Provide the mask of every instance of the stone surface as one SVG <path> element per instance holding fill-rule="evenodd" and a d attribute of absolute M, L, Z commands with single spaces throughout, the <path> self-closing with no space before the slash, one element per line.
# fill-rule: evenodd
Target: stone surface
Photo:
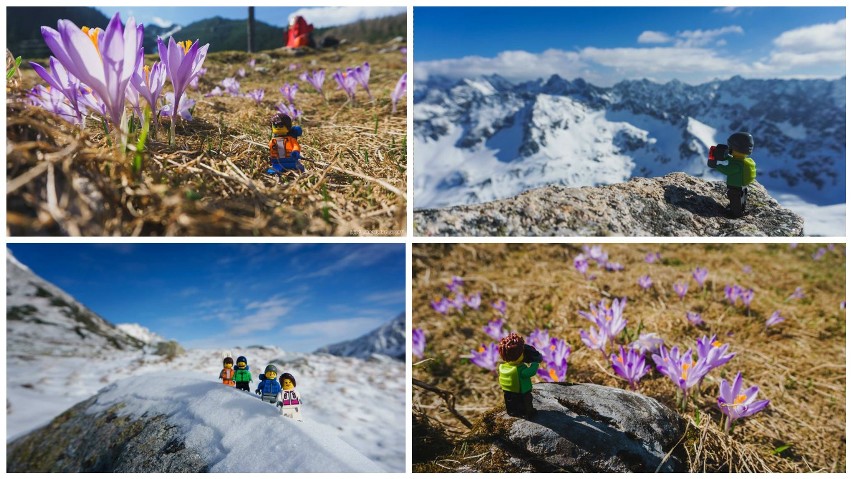
<path fill-rule="evenodd" d="M 728 203 L 724 181 L 709 182 L 683 173 L 672 173 L 662 177 L 650 178 L 635 177 L 628 182 L 604 186 L 573 188 L 553 185 L 528 191 L 512 198 L 480 204 L 414 211 L 415 234 L 421 236 L 718 236 L 803 236 L 804 219 L 784 208 L 757 182 L 749 186 L 748 208 L 745 217 L 731 220 L 725 216 L 724 208 Z"/>
<path fill-rule="evenodd" d="M 678 415 L 652 398 L 620 389 L 591 384 L 568 385 L 553 383 L 534 384 L 533 395 L 537 414 L 531 421 L 510 417 L 503 412 L 497 416 L 497 420 L 508 422 L 505 443 L 508 454 L 530 463 L 537 472 L 565 471 L 576 472 L 656 472 L 685 472 L 686 468 L 677 450 L 664 461 L 667 454 L 675 448 L 683 433 L 682 421 Z"/>
<path fill-rule="evenodd" d="M 84 412 L 97 400 L 95 396 L 76 405 L 44 427 L 7 445 L 7 472 L 109 472 L 126 473 L 149 472 L 173 473 L 188 472 L 207 472 L 208 468 L 200 453 L 187 447 L 178 427 L 168 423 L 165 416 L 155 415 L 134 419 L 121 415 L 121 406 L 93 415 Z"/>

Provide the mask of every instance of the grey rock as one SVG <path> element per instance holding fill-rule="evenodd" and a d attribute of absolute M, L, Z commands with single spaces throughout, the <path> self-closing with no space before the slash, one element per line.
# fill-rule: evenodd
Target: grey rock
<path fill-rule="evenodd" d="M 605 186 L 572 188 L 554 185 L 528 191 L 512 198 L 479 204 L 457 206 L 439 209 L 423 209 L 414 211 L 415 234 L 421 236 L 701 236 L 802 236 L 804 232 L 804 219 L 782 206 L 757 181 L 748 187 L 748 204 L 745 217 L 733 219 L 725 217 L 725 207 L 728 203 L 725 183 L 721 181 L 707 181 L 679 172 L 655 178 L 634 178 L 627 182 Z"/>
<path fill-rule="evenodd" d="M 591 384 L 570 385 L 554 383 L 541 383 L 533 386 L 534 404 L 538 412 L 532 420 L 512 418 L 502 412 L 496 418 L 509 423 L 505 441 L 512 456 L 521 457 L 533 465 L 538 472 L 564 471 L 579 472 L 656 472 L 685 472 L 686 468 L 678 452 L 665 456 L 675 448 L 683 433 L 682 421 L 678 415 L 652 398 L 620 389 Z"/>
<path fill-rule="evenodd" d="M 107 472 L 126 473 L 149 472 L 171 473 L 188 472 L 207 472 L 209 467 L 199 452 L 186 446 L 181 429 L 171 423 L 162 415 L 145 415 L 140 418 L 132 418 L 122 413 L 120 405 L 94 415 L 85 412 L 98 400 L 95 396 L 76 405 L 45 426 L 7 445 L 7 472 Z"/>

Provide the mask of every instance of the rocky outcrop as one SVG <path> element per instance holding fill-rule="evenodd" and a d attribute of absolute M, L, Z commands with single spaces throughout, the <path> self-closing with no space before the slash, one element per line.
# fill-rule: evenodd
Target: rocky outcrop
<path fill-rule="evenodd" d="M 165 415 L 145 415 L 140 418 L 133 418 L 123 414 L 119 405 L 96 414 L 85 412 L 98 400 L 96 396 L 76 405 L 52 421 L 49 425 L 7 445 L 7 472 L 153 472 L 168 473 L 191 472 L 208 472 L 209 468 L 199 452 L 187 446 L 179 428 L 169 423 Z"/>
<path fill-rule="evenodd" d="M 605 186 L 572 188 L 553 185 L 528 191 L 512 198 L 481 204 L 419 210 L 414 213 L 415 233 L 420 236 L 803 236 L 804 219 L 782 206 L 757 181 L 748 188 L 748 205 L 745 217 L 734 219 L 725 216 L 725 207 L 728 203 L 725 182 L 704 180 L 682 173 L 672 173 L 662 177 L 650 178 L 636 177 L 627 182 Z"/>
<path fill-rule="evenodd" d="M 686 467 L 677 445 L 683 435 L 683 426 L 678 415 L 652 398 L 620 389 L 592 384 L 571 385 L 552 383 L 534 384 L 533 395 L 537 415 L 530 420 L 510 417 L 501 411 L 494 418 L 502 430 L 500 446 L 510 457 L 509 462 L 521 470 L 540 472 L 568 471 L 575 472 L 686 472 Z"/>

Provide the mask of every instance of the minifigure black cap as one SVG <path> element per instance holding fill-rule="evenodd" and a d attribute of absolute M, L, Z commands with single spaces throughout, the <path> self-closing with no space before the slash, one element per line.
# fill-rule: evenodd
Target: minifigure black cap
<path fill-rule="evenodd" d="M 728 139 L 728 145 L 732 150 L 748 154 L 752 153 L 754 145 L 754 141 L 752 135 L 747 132 L 738 132 L 731 135 Z"/>
<path fill-rule="evenodd" d="M 292 122 L 291 118 L 287 115 L 282 113 L 279 113 L 272 117 L 271 123 L 275 127 L 285 127 L 289 130 L 292 126 Z"/>

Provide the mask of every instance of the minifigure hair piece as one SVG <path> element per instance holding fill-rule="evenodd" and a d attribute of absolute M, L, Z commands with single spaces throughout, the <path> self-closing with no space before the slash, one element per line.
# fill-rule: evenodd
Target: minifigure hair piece
<path fill-rule="evenodd" d="M 274 115 L 271 121 L 272 125 L 277 128 L 285 127 L 289 130 L 292 126 L 292 120 L 288 115 L 281 113 Z"/>
<path fill-rule="evenodd" d="M 292 383 L 294 388 L 295 386 L 296 388 L 296 381 L 293 375 L 289 373 L 283 373 L 279 378 L 279 382 L 283 388 L 283 386 L 284 380 L 289 379 Z"/>
<path fill-rule="evenodd" d="M 516 333 L 512 332 L 501 340 L 498 346 L 498 351 L 501 357 L 505 361 L 514 361 L 522 357 L 525 343 L 523 338 Z"/>
<path fill-rule="evenodd" d="M 234 360 L 230 357 L 225 357 L 223 361 L 223 364 L 234 364 Z"/>

